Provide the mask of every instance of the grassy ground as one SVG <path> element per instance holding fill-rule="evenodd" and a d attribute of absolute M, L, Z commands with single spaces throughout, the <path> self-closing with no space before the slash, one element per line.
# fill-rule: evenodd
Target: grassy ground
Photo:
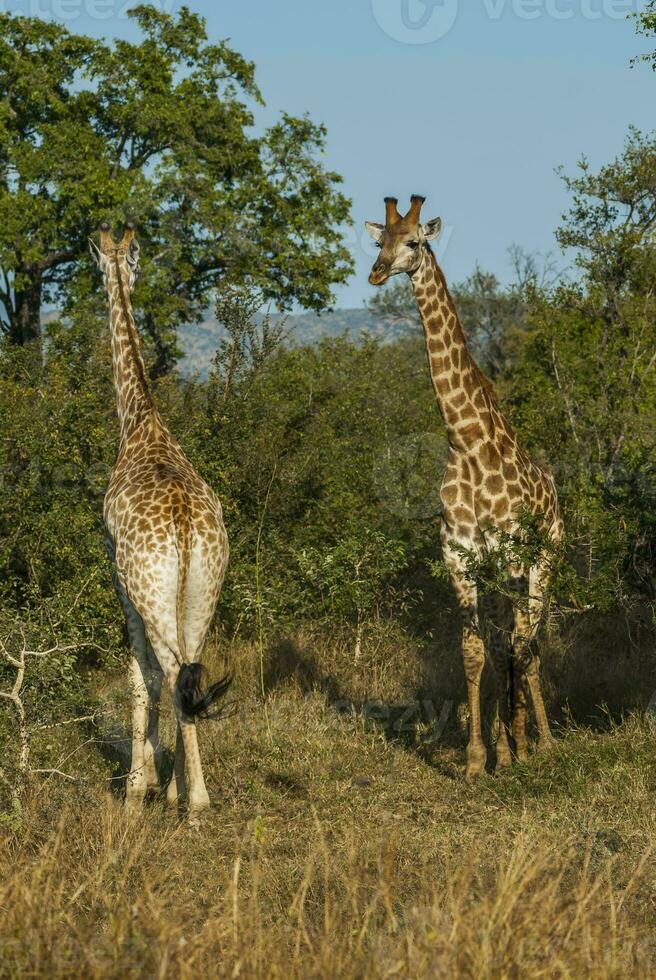
<path fill-rule="evenodd" d="M 107 783 L 107 773 L 126 760 L 124 675 L 104 679 L 97 693 L 105 708 L 101 721 L 84 736 L 61 731 L 34 748 L 85 782 L 50 776 L 31 786 L 22 810 L 4 815 L 0 861 L 0 976 L 109 977 L 274 976 L 650 977 L 656 975 L 655 734 L 649 715 L 637 711 L 618 722 L 602 712 L 575 720 L 561 709 L 558 745 L 552 754 L 471 785 L 464 782 L 462 683 L 456 655 L 437 661 L 431 653 L 389 636 L 381 643 L 369 642 L 358 665 L 346 646 L 305 642 L 275 644 L 266 652 L 267 712 L 258 693 L 258 649 L 237 644 L 229 654 L 236 673 L 237 713 L 222 722 L 206 722 L 201 729 L 202 753 L 214 809 L 193 829 L 154 800 L 138 817 L 127 817 L 120 804 L 120 779 Z M 548 689 L 566 682 L 583 717 L 582 675 L 555 651 L 550 664 Z M 641 675 L 649 655 L 634 649 L 629 671 L 600 662 L 588 665 L 589 677 L 617 673 L 615 687 Z M 172 740 L 169 710 L 163 717 L 163 737 Z M 623 662 L 610 638 L 608 662 Z"/>

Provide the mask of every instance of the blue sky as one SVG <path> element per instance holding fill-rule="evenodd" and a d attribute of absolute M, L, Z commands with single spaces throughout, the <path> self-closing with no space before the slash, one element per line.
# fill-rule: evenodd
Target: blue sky
<path fill-rule="evenodd" d="M 233 46 L 257 65 L 257 78 L 268 106 L 258 115 L 261 125 L 273 119 L 281 108 L 296 114 L 305 112 L 328 125 L 327 165 L 343 175 L 356 224 L 349 237 L 357 266 L 354 278 L 337 292 L 336 306 L 359 306 L 372 293 L 366 279 L 374 254 L 362 229 L 364 219 L 382 220 L 382 196 L 392 194 L 404 201 L 413 191 L 427 195 L 426 216 L 442 215 L 445 231 L 440 251 L 443 267 L 450 280 L 464 279 L 477 261 L 505 281 L 511 275 L 506 249 L 513 242 L 540 253 L 555 248 L 553 233 L 568 200 L 555 169 L 560 163 L 571 173 L 583 152 L 597 166 L 619 154 L 629 123 L 647 131 L 656 127 L 656 75 L 645 65 L 629 68 L 629 59 L 655 45 L 637 34 L 626 13 L 643 8 L 642 0 L 320 0 L 190 0 L 188 6 L 206 16 L 211 38 L 230 38 Z M 123 0 L 7 0 L 7 9 L 56 18 L 73 30 L 107 37 L 132 34 Z M 168 11 L 180 7 L 174 0 L 159 0 Z"/>

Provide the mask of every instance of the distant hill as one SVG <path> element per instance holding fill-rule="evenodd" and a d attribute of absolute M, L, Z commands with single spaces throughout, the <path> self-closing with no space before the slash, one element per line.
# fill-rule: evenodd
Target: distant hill
<path fill-rule="evenodd" d="M 325 338 L 338 337 L 345 334 L 354 341 L 360 340 L 363 334 L 380 338 L 383 343 L 388 343 L 407 335 L 413 328 L 406 323 L 390 323 L 366 308 L 336 310 L 320 314 L 308 313 L 288 316 L 286 320 L 290 342 L 299 346 L 315 345 Z M 181 327 L 178 332 L 179 344 L 184 356 L 179 363 L 179 370 L 186 375 L 197 375 L 202 378 L 206 377 L 220 340 L 224 334 L 222 325 L 213 319 L 208 319 L 199 324 Z M 278 321 L 282 318 L 275 314 L 271 320 Z"/>

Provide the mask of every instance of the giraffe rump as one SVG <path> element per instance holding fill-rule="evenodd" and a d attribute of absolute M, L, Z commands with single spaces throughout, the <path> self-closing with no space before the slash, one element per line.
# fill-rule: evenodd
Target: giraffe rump
<path fill-rule="evenodd" d="M 208 713 L 213 704 L 225 695 L 231 683 L 231 675 L 226 675 L 203 692 L 201 686 L 204 669 L 200 662 L 185 663 L 187 654 L 184 635 L 185 597 L 192 541 L 192 531 L 190 519 L 190 503 L 184 487 L 181 483 L 176 487 L 177 491 L 173 509 L 173 522 L 175 530 L 178 555 L 178 580 L 176 602 L 176 614 L 179 654 L 183 661 L 176 685 L 181 708 L 187 718 L 202 718 L 217 717 L 220 712 Z"/>

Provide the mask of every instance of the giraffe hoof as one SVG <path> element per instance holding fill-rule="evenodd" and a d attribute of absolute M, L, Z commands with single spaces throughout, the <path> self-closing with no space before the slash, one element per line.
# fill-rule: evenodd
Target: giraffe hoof
<path fill-rule="evenodd" d="M 145 797 L 140 794 L 127 794 L 124 800 L 123 807 L 125 812 L 130 815 L 139 813 L 142 811 Z"/>
<path fill-rule="evenodd" d="M 468 749 L 467 753 L 466 780 L 473 780 L 485 774 L 485 770 L 487 754 L 485 748 L 481 746 Z"/>
<path fill-rule="evenodd" d="M 501 754 L 497 752 L 495 767 L 495 771 L 498 772 L 502 771 L 511 767 L 512 763 L 512 758 L 509 752 Z"/>
<path fill-rule="evenodd" d="M 199 814 L 209 809 L 211 805 L 208 793 L 206 793 L 193 796 L 190 796 L 188 810 L 190 818 Z"/>
<path fill-rule="evenodd" d="M 523 763 L 527 762 L 529 758 L 529 753 L 527 745 L 520 745 L 515 747 L 515 755 L 518 762 Z"/>

